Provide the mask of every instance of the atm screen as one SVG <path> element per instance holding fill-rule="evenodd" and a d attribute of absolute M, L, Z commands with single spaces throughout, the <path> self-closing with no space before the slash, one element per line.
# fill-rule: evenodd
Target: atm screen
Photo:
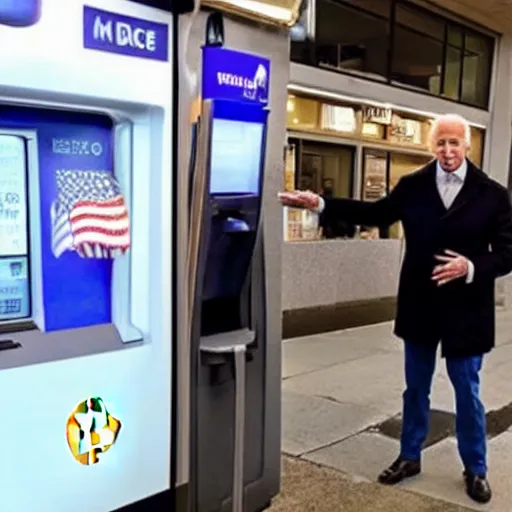
<path fill-rule="evenodd" d="M 214 119 L 213 125 L 210 193 L 215 194 L 239 193 L 258 194 L 259 190 L 263 135 L 263 124 L 220 119 Z"/>
<path fill-rule="evenodd" d="M 247 194 L 256 195 L 260 193 L 262 162 L 264 156 L 266 112 L 258 108 L 244 106 L 239 104 L 234 106 L 228 102 L 219 102 L 215 105 L 212 129 L 210 194 Z"/>
<path fill-rule="evenodd" d="M 30 300 L 28 264 L 27 187 L 27 174 L 25 144 L 21 137 L 10 135 L 0 135 L 0 321 L 24 318 L 30 315 Z"/>

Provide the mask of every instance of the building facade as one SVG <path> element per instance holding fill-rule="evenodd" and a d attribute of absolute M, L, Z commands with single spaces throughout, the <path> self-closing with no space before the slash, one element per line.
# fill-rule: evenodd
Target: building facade
<path fill-rule="evenodd" d="M 314 41 L 291 43 L 292 62 L 287 109 L 288 141 L 284 182 L 287 189 L 308 189 L 331 196 L 375 200 L 387 195 L 401 177 L 429 162 L 428 134 L 433 118 L 442 113 L 458 113 L 471 123 L 471 160 L 501 184 L 508 184 L 512 110 L 512 93 L 509 89 L 511 40 L 508 35 L 434 6 L 407 0 L 316 0 L 316 36 Z M 283 322 L 284 338 L 389 319 L 393 317 L 399 270 L 403 248 L 403 235 L 399 223 L 386 229 L 340 224 L 327 232 L 318 229 L 316 216 L 286 208 L 283 221 Z M 507 288 L 503 280 L 498 295 L 502 301 Z"/>

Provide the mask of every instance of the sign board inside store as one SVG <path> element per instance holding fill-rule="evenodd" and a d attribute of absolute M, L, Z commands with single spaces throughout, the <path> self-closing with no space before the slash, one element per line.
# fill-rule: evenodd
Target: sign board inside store
<path fill-rule="evenodd" d="M 323 129 L 341 132 L 354 132 L 356 128 L 356 120 L 355 109 L 348 107 L 343 107 L 334 105 L 322 104 L 321 127 Z"/>
<path fill-rule="evenodd" d="M 388 128 L 389 132 L 389 138 L 392 142 L 403 143 L 403 142 L 413 144 L 421 144 L 422 142 L 421 123 L 415 120 L 403 119 L 397 116 L 393 116 L 393 120 L 391 126 Z"/>
<path fill-rule="evenodd" d="M 363 105 L 362 107 L 363 123 L 375 123 L 379 124 L 390 125 L 392 120 L 392 109 L 384 107 L 372 106 Z"/>

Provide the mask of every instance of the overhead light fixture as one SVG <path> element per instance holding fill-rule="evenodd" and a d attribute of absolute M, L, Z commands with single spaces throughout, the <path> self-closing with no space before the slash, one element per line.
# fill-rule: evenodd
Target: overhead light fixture
<path fill-rule="evenodd" d="M 292 83 L 288 85 L 288 93 L 303 94 L 311 97 L 324 98 L 343 102 L 356 103 L 363 105 L 375 106 L 393 110 L 400 111 L 428 118 L 436 117 L 443 114 L 441 113 L 435 113 L 389 103 L 385 103 L 366 98 L 360 98 L 332 92 L 312 87 L 308 87 Z M 468 121 L 471 126 L 481 129 L 486 130 L 488 126 L 478 123 Z"/>
<path fill-rule="evenodd" d="M 234 14 L 260 22 L 285 27 L 293 27 L 299 18 L 302 0 L 201 0 L 201 5 L 205 7 L 209 7 Z"/>

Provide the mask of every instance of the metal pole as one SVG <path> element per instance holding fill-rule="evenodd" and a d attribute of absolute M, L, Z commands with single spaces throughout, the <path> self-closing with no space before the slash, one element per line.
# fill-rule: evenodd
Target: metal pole
<path fill-rule="evenodd" d="M 244 476 L 244 443 L 245 421 L 245 377 L 246 345 L 235 345 L 234 350 L 235 390 L 235 424 L 234 435 L 233 466 L 233 489 L 232 512 L 243 512 Z"/>

